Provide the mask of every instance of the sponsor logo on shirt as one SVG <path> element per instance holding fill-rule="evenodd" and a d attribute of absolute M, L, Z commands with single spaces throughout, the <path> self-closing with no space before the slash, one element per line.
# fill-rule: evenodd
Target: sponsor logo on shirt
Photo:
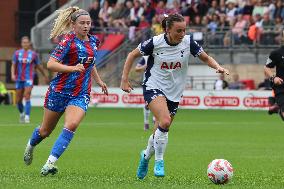
<path fill-rule="evenodd" d="M 177 63 L 172 62 L 166 63 L 168 62 L 163 62 L 161 65 L 161 69 L 176 69 L 181 68 L 181 63 L 179 62 L 175 62 Z"/>

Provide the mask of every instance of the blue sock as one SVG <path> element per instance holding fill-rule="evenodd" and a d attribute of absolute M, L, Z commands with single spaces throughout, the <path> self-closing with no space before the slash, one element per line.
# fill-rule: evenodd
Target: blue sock
<path fill-rule="evenodd" d="M 20 103 L 17 103 L 17 107 L 20 113 L 24 113 L 23 112 L 24 107 L 22 102 L 18 102 Z"/>
<path fill-rule="evenodd" d="M 29 99 L 27 102 L 26 100 L 25 107 L 25 115 L 29 115 L 28 116 L 30 115 L 31 107 L 31 102 Z"/>
<path fill-rule="evenodd" d="M 72 139 L 74 134 L 75 133 L 65 128 L 63 128 L 62 132 L 57 139 L 52 149 L 51 154 L 53 156 L 57 158 L 59 158 L 68 146 Z"/>
<path fill-rule="evenodd" d="M 37 128 L 35 128 L 33 133 L 30 139 L 30 144 L 31 146 L 35 146 L 40 143 L 43 139 L 40 135 L 38 126 Z"/>

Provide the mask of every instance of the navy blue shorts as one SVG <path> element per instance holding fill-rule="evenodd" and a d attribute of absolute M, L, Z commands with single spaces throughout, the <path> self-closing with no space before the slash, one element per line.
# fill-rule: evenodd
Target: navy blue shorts
<path fill-rule="evenodd" d="M 160 90 L 158 89 L 154 89 L 146 90 L 146 88 L 147 87 L 143 86 L 143 91 L 144 99 L 147 105 L 153 100 L 157 97 L 160 96 L 162 96 L 166 98 L 168 109 L 170 113 L 170 114 L 174 116 L 177 113 L 179 102 L 175 102 L 168 100 L 164 93 Z"/>
<path fill-rule="evenodd" d="M 86 113 L 90 99 L 90 97 L 89 95 L 79 96 L 75 96 L 77 97 L 66 95 L 61 93 L 48 90 L 46 94 L 44 105 L 44 107 L 52 111 L 57 112 L 64 112 L 67 106 L 71 105 L 79 107 L 85 111 Z"/>

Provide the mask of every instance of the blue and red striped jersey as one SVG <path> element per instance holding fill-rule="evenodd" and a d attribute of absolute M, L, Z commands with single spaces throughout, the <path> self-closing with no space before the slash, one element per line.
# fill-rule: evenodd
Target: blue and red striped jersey
<path fill-rule="evenodd" d="M 24 49 L 21 49 L 16 51 L 15 52 L 13 55 L 12 61 L 15 65 L 15 69 L 16 81 L 22 81 L 33 80 L 34 72 L 34 66 L 40 64 L 39 58 L 36 52 L 29 50 L 25 51 Z"/>
<path fill-rule="evenodd" d="M 62 73 L 58 73 L 56 77 L 51 81 L 50 86 L 53 91 L 73 96 L 78 96 L 88 94 L 90 94 L 91 88 L 92 76 L 91 78 L 93 68 L 95 64 L 95 60 L 97 56 L 97 49 L 100 42 L 95 36 L 89 35 L 89 41 L 84 41 L 76 37 L 75 32 L 71 32 L 66 34 L 60 42 L 52 53 L 51 57 L 55 58 L 57 61 L 65 65 L 72 66 L 79 64 L 83 64 L 86 69 L 82 72 Z"/>

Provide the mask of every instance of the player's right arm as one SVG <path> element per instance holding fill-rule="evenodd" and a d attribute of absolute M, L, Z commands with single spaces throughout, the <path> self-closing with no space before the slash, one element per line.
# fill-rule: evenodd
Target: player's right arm
<path fill-rule="evenodd" d="M 133 89 L 128 79 L 129 73 L 132 66 L 136 58 L 140 57 L 142 56 L 139 50 L 137 48 L 128 54 L 126 61 L 124 65 L 120 88 L 124 91 L 129 93 Z"/>
<path fill-rule="evenodd" d="M 11 77 L 12 81 L 16 81 L 15 70 L 15 65 L 16 64 L 12 63 L 11 70 Z"/>
<path fill-rule="evenodd" d="M 80 72 L 84 71 L 85 69 L 83 65 L 84 64 L 78 64 L 74 66 L 71 66 L 65 65 L 61 63 L 67 55 L 70 50 L 70 45 L 74 37 L 74 36 L 70 34 L 66 34 L 63 40 L 60 41 L 60 42 L 54 50 L 51 55 L 49 60 L 47 64 L 47 69 L 51 70 L 50 71 L 63 73 Z"/>
<path fill-rule="evenodd" d="M 16 73 L 15 75 L 16 71 L 15 68 L 16 70 L 16 65 L 15 67 L 16 63 L 16 53 L 14 53 L 12 59 L 11 73 L 11 77 L 12 81 L 16 81 Z"/>
<path fill-rule="evenodd" d="M 64 65 L 58 62 L 58 60 L 52 57 L 51 56 L 47 64 L 47 69 L 51 70 L 50 71 L 63 73 L 80 72 L 84 71 L 85 69 L 83 65 L 84 64 L 78 64 L 74 66 L 70 66 Z"/>
<path fill-rule="evenodd" d="M 121 84 L 120 88 L 124 91 L 130 93 L 133 88 L 132 87 L 128 79 L 128 76 L 131 68 L 136 58 L 143 56 L 147 56 L 152 54 L 153 52 L 154 47 L 153 38 L 150 39 L 138 45 L 138 47 L 128 54 L 126 61 L 124 65 L 123 73 L 122 75 Z"/>

